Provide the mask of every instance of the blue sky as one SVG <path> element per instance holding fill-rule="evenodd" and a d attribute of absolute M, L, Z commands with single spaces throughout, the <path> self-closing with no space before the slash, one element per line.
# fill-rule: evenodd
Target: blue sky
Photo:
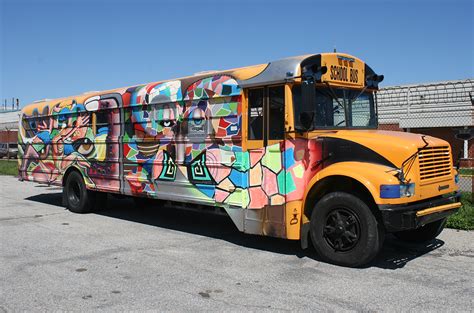
<path fill-rule="evenodd" d="M 18 97 L 23 105 L 38 99 L 74 95 L 93 90 L 101 90 L 178 77 L 209 69 L 223 69 L 262 63 L 289 56 L 332 51 L 335 46 L 337 51 L 352 54 L 364 60 L 377 72 L 386 75 L 382 86 L 467 78 L 474 78 L 474 11 L 472 1 L 453 0 L 385 1 L 224 1 L 162 1 L 140 0 L 135 1 L 43 0 L 0 0 L 1 36 L 1 72 L 0 99 Z"/>

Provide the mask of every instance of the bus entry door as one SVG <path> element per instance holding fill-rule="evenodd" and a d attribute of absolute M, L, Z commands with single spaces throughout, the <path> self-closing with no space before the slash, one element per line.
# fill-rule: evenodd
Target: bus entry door
<path fill-rule="evenodd" d="M 273 86 L 249 89 L 248 94 L 247 131 L 247 149 L 249 153 L 249 203 L 245 212 L 244 231 L 248 233 L 264 234 L 279 237 L 284 237 L 285 229 L 285 196 L 286 178 L 284 166 L 284 152 L 285 100 L 285 85 Z"/>

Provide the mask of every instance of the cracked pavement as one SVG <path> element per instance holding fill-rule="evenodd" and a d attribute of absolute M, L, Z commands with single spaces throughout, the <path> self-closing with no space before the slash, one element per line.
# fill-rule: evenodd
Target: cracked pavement
<path fill-rule="evenodd" d="M 388 235 L 381 254 L 374 262 L 365 268 L 349 269 L 320 262 L 313 252 L 300 250 L 298 242 L 242 234 L 237 231 L 230 220 L 225 217 L 156 207 L 136 208 L 130 199 L 109 199 L 108 206 L 98 213 L 82 215 L 70 213 L 61 206 L 61 189 L 18 181 L 14 177 L 0 176 L 0 311 L 64 311 L 102 310 L 107 311 L 154 310 L 165 311 L 390 311 L 422 310 L 427 311 L 471 311 L 473 307 L 474 233 L 447 229 L 435 240 L 425 245 L 413 245 L 401 243 Z"/>

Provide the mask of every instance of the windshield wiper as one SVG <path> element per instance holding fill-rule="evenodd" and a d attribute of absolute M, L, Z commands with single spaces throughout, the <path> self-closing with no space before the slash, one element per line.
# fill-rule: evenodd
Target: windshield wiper
<path fill-rule="evenodd" d="M 345 106 L 340 102 L 337 96 L 334 92 L 331 86 L 330 86 L 328 82 L 325 82 L 326 86 L 327 86 L 329 91 L 330 91 L 330 96 L 338 103 L 339 107 L 343 108 L 345 111 Z"/>
<path fill-rule="evenodd" d="M 352 103 L 347 103 L 346 100 L 346 94 L 344 91 L 343 96 L 343 104 L 340 102 L 337 96 L 328 82 L 325 82 L 325 83 L 333 98 L 344 111 L 345 120 L 342 122 L 341 122 L 334 126 L 340 126 L 343 122 L 347 121 L 346 120 L 351 121 L 351 119 L 349 115 L 349 109 L 347 105 L 346 107 L 346 104 L 350 105 Z"/>

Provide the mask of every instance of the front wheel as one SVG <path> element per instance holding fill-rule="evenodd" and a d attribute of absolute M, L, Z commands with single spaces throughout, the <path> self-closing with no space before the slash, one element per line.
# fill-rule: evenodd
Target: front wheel
<path fill-rule="evenodd" d="M 417 243 L 422 243 L 430 241 L 436 238 L 443 230 L 446 223 L 446 218 L 427 224 L 419 228 L 415 229 L 397 232 L 394 233 L 395 237 L 403 241 Z"/>
<path fill-rule="evenodd" d="M 311 216 L 311 237 L 315 250 L 324 261 L 335 264 L 352 267 L 360 266 L 369 262 L 376 256 L 381 249 L 384 237 L 384 230 L 377 221 L 367 204 L 354 195 L 343 192 L 334 192 L 324 196 L 314 207 Z"/>

